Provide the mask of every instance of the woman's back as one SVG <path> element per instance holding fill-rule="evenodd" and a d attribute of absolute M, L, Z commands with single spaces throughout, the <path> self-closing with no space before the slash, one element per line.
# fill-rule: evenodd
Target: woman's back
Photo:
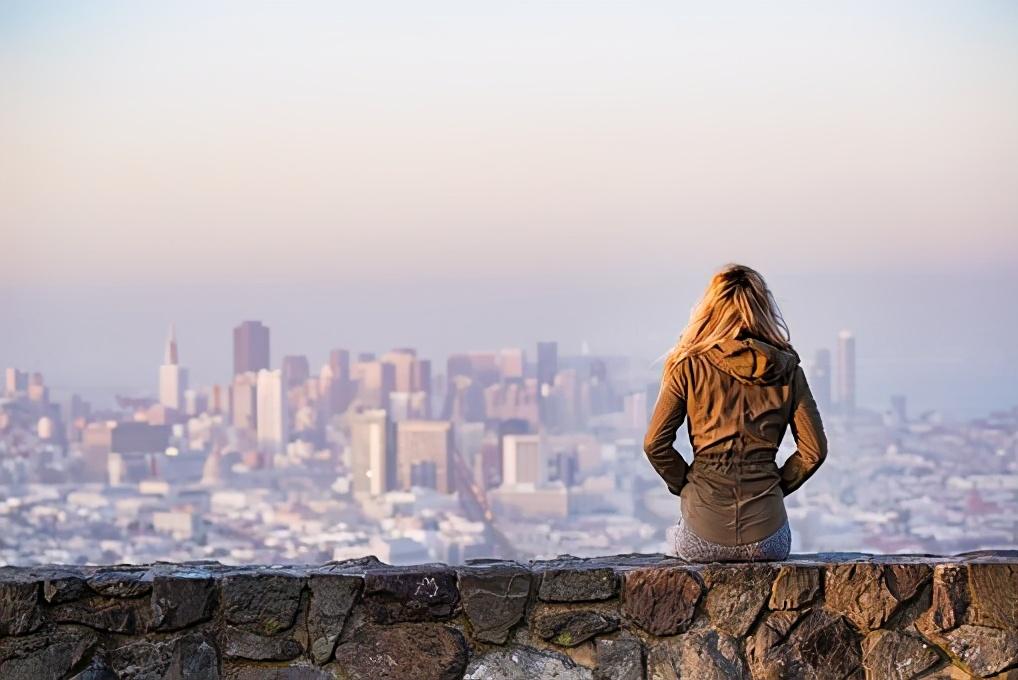
<path fill-rule="evenodd" d="M 681 494 L 684 518 L 699 537 L 724 545 L 740 545 L 762 540 L 780 528 L 786 520 L 782 497 L 799 486 L 825 458 L 827 441 L 797 355 L 754 338 L 722 340 L 706 352 L 686 357 L 666 376 L 645 443 L 646 454 L 673 491 Z M 688 469 L 672 447 L 676 431 L 685 416 L 695 461 Z M 776 464 L 775 454 L 790 423 L 800 448 L 780 470 Z"/>
<path fill-rule="evenodd" d="M 688 547 L 689 559 L 779 559 L 789 551 L 790 535 L 783 500 L 811 476 L 827 456 L 827 444 L 820 417 L 775 298 L 758 272 L 742 265 L 728 265 L 713 276 L 700 302 L 692 310 L 689 322 L 665 364 L 660 393 L 644 443 L 645 453 L 672 493 L 681 496 L 683 521 L 676 527 L 675 551 L 682 554 L 680 543 Z M 672 446 L 678 429 L 686 419 L 695 460 L 689 466 Z M 774 458 L 789 425 L 799 448 L 779 469 Z"/>

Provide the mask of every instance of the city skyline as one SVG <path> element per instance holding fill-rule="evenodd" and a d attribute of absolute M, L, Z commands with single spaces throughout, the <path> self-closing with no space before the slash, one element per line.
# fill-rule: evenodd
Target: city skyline
<path fill-rule="evenodd" d="M 397 564 L 436 560 L 459 562 L 474 556 L 527 557 L 656 551 L 674 517 L 675 501 L 646 462 L 640 445 L 659 387 L 659 373 L 623 357 L 563 351 L 558 341 L 542 339 L 521 347 L 458 350 L 439 363 L 405 341 L 383 351 L 332 347 L 321 364 L 293 351 L 272 357 L 275 328 L 250 318 L 229 326 L 234 356 L 220 370 L 230 376 L 218 383 L 185 382 L 190 344 L 180 341 L 175 323 L 163 340 L 163 353 L 149 360 L 150 387 L 140 396 L 121 396 L 110 406 L 56 396 L 42 373 L 7 367 L 0 399 L 0 488 L 9 495 L 0 505 L 0 525 L 19 542 L 0 543 L 0 562 L 60 561 L 69 563 L 206 558 L 236 562 L 307 563 L 372 555 Z M 1016 405 L 956 424 L 898 394 L 882 405 L 858 399 L 856 334 L 842 329 L 804 365 L 814 386 L 832 451 L 827 464 L 787 503 L 795 550 L 955 551 L 1014 544 Z M 797 445 L 787 433 L 777 453 L 779 464 Z M 681 434 L 673 444 L 679 455 L 690 456 L 689 438 Z M 58 526 L 46 523 L 55 512 L 74 519 Z"/>

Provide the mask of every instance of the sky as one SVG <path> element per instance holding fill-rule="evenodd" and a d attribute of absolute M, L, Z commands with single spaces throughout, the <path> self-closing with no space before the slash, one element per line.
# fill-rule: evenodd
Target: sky
<path fill-rule="evenodd" d="M 273 354 L 308 353 L 317 365 L 331 346 L 378 350 L 413 344 L 430 355 L 559 339 L 566 354 L 580 347 L 653 359 L 674 341 L 711 272 L 727 261 L 746 262 L 768 277 L 805 357 L 849 327 L 858 335 L 860 401 L 881 407 L 891 393 L 904 392 L 919 406 L 975 413 L 1018 404 L 1018 323 L 1013 300 L 1018 282 L 1018 6 L 1011 2 L 637 3 L 560 2 L 170 3 L 7 1 L 0 7 L 0 364 L 40 370 L 58 387 L 153 391 L 167 325 L 176 322 L 183 360 L 200 383 L 228 378 L 230 328 L 243 318 L 261 319 L 273 328 Z"/>

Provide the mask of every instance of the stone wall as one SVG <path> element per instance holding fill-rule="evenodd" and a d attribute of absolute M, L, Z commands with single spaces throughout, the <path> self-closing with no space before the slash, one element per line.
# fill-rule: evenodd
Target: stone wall
<path fill-rule="evenodd" d="M 440 565 L 392 567 L 371 558 L 310 568 L 228 567 L 216 563 L 158 564 L 148 566 L 0 568 L 0 677 L 4 680 L 220 679 L 317 680 L 333 679 L 579 679 L 865 678 L 1018 678 L 1018 552 L 970 554 L 951 558 L 815 554 L 773 564 L 692 565 L 658 555 L 629 555 L 585 560 L 566 558 L 528 564 L 480 560 L 459 568 Z"/>

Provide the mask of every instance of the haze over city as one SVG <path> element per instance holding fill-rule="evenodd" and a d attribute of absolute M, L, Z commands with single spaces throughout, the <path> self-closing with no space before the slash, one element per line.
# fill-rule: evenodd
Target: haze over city
<path fill-rule="evenodd" d="M 842 327 L 859 334 L 860 399 L 877 405 L 901 391 L 921 406 L 970 416 L 1013 402 L 1018 361 L 1011 301 L 1015 279 L 1018 166 L 1018 24 L 1013 3 L 835 3 L 709 11 L 684 3 L 520 6 L 466 3 L 285 6 L 182 3 L 162 7 L 101 3 L 6 3 L 0 13 L 0 143 L 0 222 L 3 232 L 0 355 L 8 363 L 45 371 L 53 386 L 109 400 L 116 393 L 153 390 L 150 368 L 169 323 L 176 322 L 194 376 L 208 382 L 225 379 L 229 330 L 237 318 L 261 318 L 275 329 L 279 354 L 306 353 L 319 363 L 334 344 L 375 350 L 408 342 L 437 359 L 464 347 L 495 348 L 553 336 L 570 349 L 636 356 L 649 364 L 673 343 L 710 272 L 726 261 L 745 261 L 768 275 L 804 355 L 822 346 Z"/>

